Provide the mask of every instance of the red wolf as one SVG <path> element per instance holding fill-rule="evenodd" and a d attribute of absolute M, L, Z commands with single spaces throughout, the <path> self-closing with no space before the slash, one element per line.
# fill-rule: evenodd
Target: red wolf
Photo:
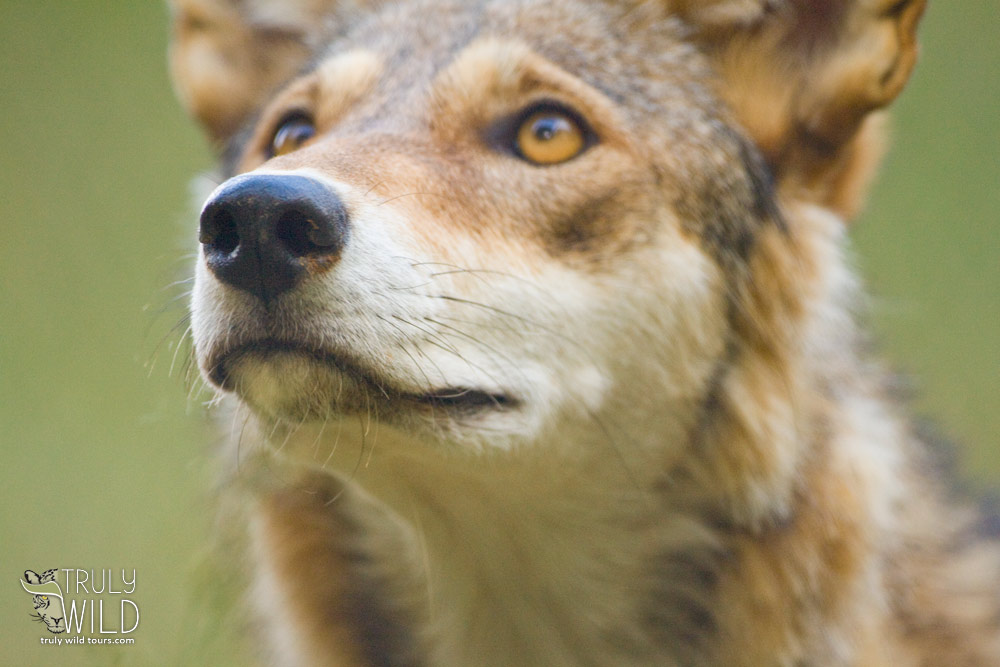
<path fill-rule="evenodd" d="M 901 91 L 914 65 L 923 0 L 174 0 L 172 68 L 180 96 L 219 149 L 225 179 L 203 205 L 192 314 L 196 360 L 233 424 L 228 483 L 245 520 L 253 593 L 274 664 L 285 665 L 1000 665 L 1000 547 L 973 505 L 951 496 L 930 449 L 906 420 L 855 316 L 860 290 L 844 256 L 846 223 L 855 216 L 881 150 L 881 112 Z"/>

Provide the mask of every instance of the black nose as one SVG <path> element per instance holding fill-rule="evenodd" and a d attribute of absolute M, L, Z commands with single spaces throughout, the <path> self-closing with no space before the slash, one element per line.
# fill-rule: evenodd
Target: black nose
<path fill-rule="evenodd" d="M 294 287 L 311 272 L 329 268 L 337 261 L 346 241 L 349 229 L 348 216 L 342 201 L 332 190 L 314 179 L 297 175 L 249 175 L 233 177 L 215 193 L 204 206 L 200 220 L 200 238 L 208 268 L 222 281 L 267 301 Z"/>

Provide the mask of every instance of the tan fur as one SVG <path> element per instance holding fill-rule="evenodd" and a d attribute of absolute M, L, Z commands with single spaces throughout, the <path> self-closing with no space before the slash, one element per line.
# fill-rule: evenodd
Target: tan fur
<path fill-rule="evenodd" d="M 796 190 L 793 196 L 808 198 L 825 205 L 849 219 L 858 212 L 863 194 L 860 187 L 870 174 L 868 165 L 880 157 L 880 146 L 869 131 L 858 132 L 872 111 L 887 105 L 900 93 L 917 59 L 916 27 L 926 4 L 926 0 L 872 0 L 811 3 L 806 0 L 771 2 L 764 0 L 675 0 L 676 10 L 701 28 L 701 36 L 718 64 L 721 78 L 720 94 L 735 109 L 738 118 L 776 169 L 778 178 L 788 181 L 785 186 Z"/>
<path fill-rule="evenodd" d="M 180 96 L 224 150 L 227 175 L 303 176 L 336 194 L 349 214 L 350 236 L 335 256 L 299 258 L 309 277 L 268 304 L 217 276 L 201 253 L 192 308 L 196 356 L 233 422 L 227 483 L 241 511 L 229 521 L 250 526 L 245 548 L 255 567 L 253 589 L 276 665 L 987 665 L 1000 663 L 1000 549 L 975 510 L 946 491 L 927 445 L 913 433 L 854 319 L 859 290 L 844 256 L 846 222 L 856 213 L 881 151 L 882 109 L 900 92 L 913 66 L 922 0 L 554 0 L 550 2 L 407 0 L 377 4 L 263 0 L 177 0 L 172 60 Z M 578 157 L 541 167 L 522 161 L 503 129 L 540 103 L 564 105 L 585 122 L 593 139 Z M 296 151 L 269 159 L 272 136 L 290 111 L 313 119 L 317 134 Z M 480 396 L 470 406 L 444 389 Z"/>

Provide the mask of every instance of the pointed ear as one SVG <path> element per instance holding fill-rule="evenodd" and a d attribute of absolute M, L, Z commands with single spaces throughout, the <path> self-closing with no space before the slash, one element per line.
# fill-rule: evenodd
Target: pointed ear
<path fill-rule="evenodd" d="M 39 575 L 33 571 L 27 569 L 24 573 L 24 578 L 27 583 L 37 585 L 41 583 Z"/>
<path fill-rule="evenodd" d="M 324 36 L 331 33 L 336 23 L 334 13 L 341 4 L 358 5 L 359 1 L 317 0 L 169 0 L 172 12 L 172 36 L 170 50 L 171 72 L 178 95 L 187 108 L 203 125 L 212 139 L 220 144 L 238 130 L 248 117 L 274 88 L 294 75 L 307 61 Z"/>
<path fill-rule="evenodd" d="M 694 28 L 695 38 L 714 61 L 721 76 L 721 94 L 770 162 L 783 193 L 822 204 L 850 219 L 858 210 L 866 183 L 881 154 L 881 123 L 872 113 L 888 105 L 903 89 L 917 57 L 916 28 L 927 0 L 671 0 L 671 9 Z"/>

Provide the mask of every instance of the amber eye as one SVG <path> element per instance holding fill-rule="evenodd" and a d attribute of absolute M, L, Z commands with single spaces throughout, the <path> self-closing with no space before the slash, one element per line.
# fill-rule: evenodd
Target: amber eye
<path fill-rule="evenodd" d="M 585 132 L 578 121 L 567 113 L 559 110 L 541 110 L 528 115 L 517 130 L 517 150 L 524 158 L 539 165 L 551 165 L 567 161 L 579 155 L 586 146 Z"/>
<path fill-rule="evenodd" d="M 284 155 L 295 151 L 315 135 L 316 129 L 311 119 L 301 114 L 296 114 L 285 119 L 279 126 L 273 138 L 269 153 L 271 157 Z"/>

